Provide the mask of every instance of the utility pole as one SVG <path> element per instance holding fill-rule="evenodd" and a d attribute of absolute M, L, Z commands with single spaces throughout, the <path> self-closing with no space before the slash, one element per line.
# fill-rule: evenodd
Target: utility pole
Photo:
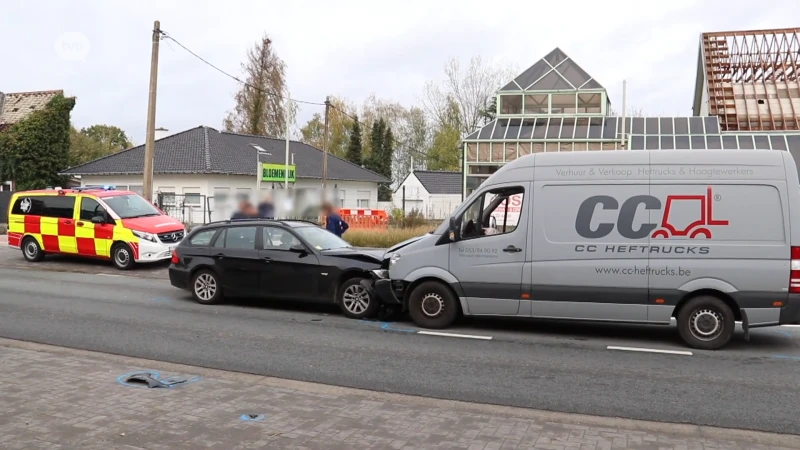
<path fill-rule="evenodd" d="M 161 36 L 160 22 L 155 20 L 152 38 L 151 72 L 150 77 L 148 109 L 145 151 L 143 191 L 145 198 L 149 201 L 153 201 L 153 176 L 154 154 L 155 118 L 156 110 L 157 77 L 159 54 L 159 44 Z"/>
<path fill-rule="evenodd" d="M 289 192 L 289 166 L 290 144 L 290 131 L 289 127 L 290 115 L 290 103 L 291 101 L 288 97 L 285 101 L 285 181 L 284 185 L 286 189 L 287 197 Z"/>
<path fill-rule="evenodd" d="M 327 185 L 327 165 L 328 145 L 329 123 L 329 114 L 330 104 L 329 97 L 326 97 L 325 104 L 324 127 L 323 152 L 323 165 L 322 182 L 323 198 L 325 198 L 325 194 Z"/>

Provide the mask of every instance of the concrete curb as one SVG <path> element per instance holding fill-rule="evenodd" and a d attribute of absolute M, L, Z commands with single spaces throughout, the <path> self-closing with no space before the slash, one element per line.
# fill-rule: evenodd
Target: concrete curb
<path fill-rule="evenodd" d="M 744 441 L 748 443 L 800 449 L 800 436 L 747 430 L 662 422 L 658 422 L 557 412 L 438 399 L 341 387 L 234 372 L 143 359 L 0 338 L 0 347 L 3 347 L 75 357 L 90 358 L 116 364 L 139 368 L 145 367 L 169 372 L 184 373 L 239 382 L 251 385 L 258 385 L 331 395 L 358 395 L 386 402 L 403 402 L 433 407 L 465 411 L 480 414 L 502 415 L 543 422 L 552 422 L 603 428 L 607 428 L 612 432 L 620 429 L 665 434 L 676 436 L 694 437 L 732 441 Z"/>

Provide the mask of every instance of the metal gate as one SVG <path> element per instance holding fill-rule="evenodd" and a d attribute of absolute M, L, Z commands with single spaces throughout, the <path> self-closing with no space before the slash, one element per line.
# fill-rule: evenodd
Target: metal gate
<path fill-rule="evenodd" d="M 155 204 L 168 215 L 180 221 L 189 227 L 206 223 L 208 220 L 206 196 L 199 194 L 179 194 L 158 192 L 156 195 Z"/>
<path fill-rule="evenodd" d="M 14 192 L 6 191 L 0 191 L 0 224 L 4 224 L 8 222 L 8 216 L 9 204 L 11 196 Z"/>

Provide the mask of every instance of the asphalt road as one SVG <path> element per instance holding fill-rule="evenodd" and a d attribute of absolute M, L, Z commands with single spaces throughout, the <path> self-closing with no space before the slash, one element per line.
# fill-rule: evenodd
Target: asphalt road
<path fill-rule="evenodd" d="M 740 332 L 728 348 L 715 352 L 692 351 L 692 355 L 643 353 L 607 349 L 614 346 L 684 351 L 673 327 L 616 326 L 531 321 L 467 320 L 447 332 L 491 337 L 491 340 L 420 335 L 410 322 L 381 323 L 350 320 L 338 315 L 336 309 L 318 306 L 238 304 L 203 306 L 193 302 L 189 294 L 172 288 L 164 279 L 42 271 L 31 265 L 25 269 L 0 267 L 0 336 L 9 338 L 179 363 L 351 387 L 449 399 L 606 416 L 729 427 L 799 434 L 798 405 L 800 401 L 800 328 L 785 327 L 754 330 L 748 343 Z"/>

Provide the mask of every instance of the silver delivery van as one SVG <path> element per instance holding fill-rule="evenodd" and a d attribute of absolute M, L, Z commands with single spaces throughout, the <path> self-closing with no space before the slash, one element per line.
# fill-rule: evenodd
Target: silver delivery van
<path fill-rule="evenodd" d="M 680 336 L 690 348 L 718 349 L 726 345 L 734 333 L 735 321 L 741 321 L 747 339 L 749 328 L 800 322 L 800 186 L 796 165 L 789 152 L 768 150 L 548 152 L 526 156 L 507 164 L 491 176 L 456 209 L 451 218 L 429 234 L 401 243 L 388 250 L 381 270 L 375 272 L 374 289 L 383 302 L 401 304 L 419 327 L 445 329 L 460 316 L 505 316 L 669 325 L 674 317 Z"/>

